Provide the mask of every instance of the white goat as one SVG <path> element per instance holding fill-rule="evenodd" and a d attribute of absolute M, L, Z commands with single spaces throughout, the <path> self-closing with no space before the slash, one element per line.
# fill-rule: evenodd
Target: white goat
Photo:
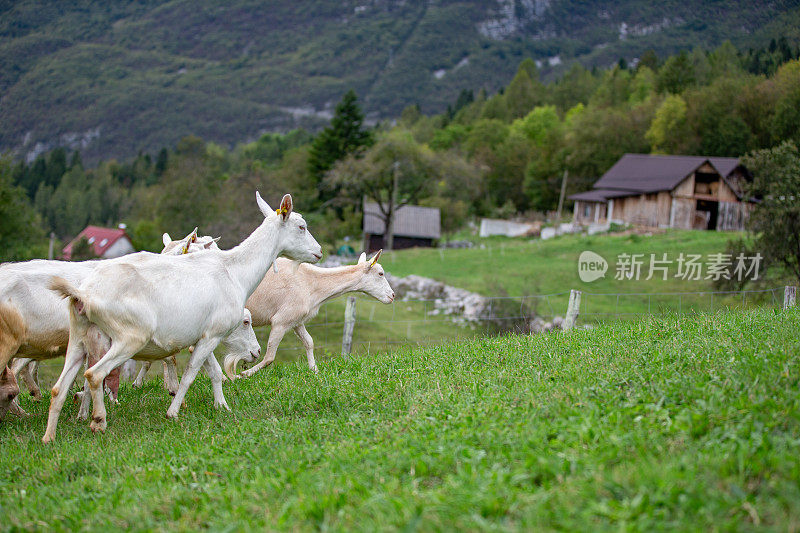
<path fill-rule="evenodd" d="M 306 223 L 299 214 L 293 213 L 291 195 L 283 196 L 280 209 L 275 213 L 257 192 L 257 203 L 265 218 L 259 227 L 237 247 L 226 251 L 214 250 L 168 258 L 163 256 L 142 252 L 103 262 L 77 288 L 67 280 L 55 276 L 50 287 L 69 299 L 70 331 L 64 368 L 52 391 L 53 397 L 43 442 L 53 441 L 59 415 L 70 386 L 74 380 L 85 352 L 87 330 L 94 323 L 112 340 L 109 351 L 84 374 L 90 385 L 93 411 L 90 427 L 93 431 L 104 431 L 107 424 L 102 389 L 102 381 L 109 372 L 130 358 L 157 360 L 189 346 L 195 346 L 177 392 L 167 412 L 168 419 L 177 416 L 184 397 L 201 366 L 205 366 L 212 380 L 216 407 L 228 407 L 222 391 L 222 371 L 212 353 L 221 340 L 237 327 L 244 313 L 244 304 L 279 254 L 301 261 L 318 261 L 322 254 L 321 247 L 306 229 Z"/>
<path fill-rule="evenodd" d="M 380 251 L 368 262 L 363 252 L 357 264 L 333 268 L 324 268 L 280 258 L 275 261 L 273 271 L 268 271 L 259 285 L 247 301 L 246 307 L 253 314 L 253 327 L 272 325 L 264 360 L 251 370 L 245 371 L 244 375 L 249 376 L 273 361 L 282 338 L 289 329 L 293 330 L 304 346 L 309 366 L 316 373 L 313 339 L 304 325 L 316 316 L 322 303 L 350 292 L 360 292 L 371 296 L 386 304 L 393 302 L 394 293 L 384 274 L 384 270 L 378 262 Z M 239 359 L 233 352 L 225 357 L 223 368 L 228 377 L 233 379 Z M 134 384 L 140 383 L 150 366 L 146 361 Z M 174 363 L 164 360 L 164 374 L 174 373 Z M 211 243 L 211 236 L 196 237 L 198 243 Z M 166 247 L 169 236 L 164 234 Z M 203 249 L 215 248 L 210 245 Z M 170 243 L 179 243 L 183 240 Z"/>
<path fill-rule="evenodd" d="M 13 372 L 22 376 L 34 397 L 39 396 L 39 390 L 32 373 L 27 367 L 30 362 L 58 357 L 65 353 L 69 336 L 69 314 L 67 304 L 48 287 L 53 276 L 59 276 L 74 285 L 79 284 L 104 261 L 96 260 L 81 262 L 72 262 L 48 260 L 34 260 L 25 262 L 3 264 L 0 268 L 0 368 L 4 368 L 11 358 L 17 358 L 12 365 Z M 165 248 L 161 253 L 167 255 L 180 255 L 201 250 L 213 244 L 208 242 L 197 243 L 196 229 L 185 238 Z M 177 380 L 171 390 L 177 392 Z M 112 386 L 112 394 L 116 397 L 116 387 Z"/>

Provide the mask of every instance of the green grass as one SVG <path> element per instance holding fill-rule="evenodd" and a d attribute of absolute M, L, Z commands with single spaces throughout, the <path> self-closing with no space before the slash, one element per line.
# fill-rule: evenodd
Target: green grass
<path fill-rule="evenodd" d="M 800 312 L 762 310 L 623 322 L 568 334 L 489 338 L 326 361 L 316 377 L 301 363 L 280 363 L 250 379 L 226 384 L 225 393 L 234 413 L 214 412 L 208 379 L 199 377 L 177 422 L 163 419 L 169 399 L 156 380 L 139 391 L 123 385 L 120 405 L 110 407 L 108 433 L 92 436 L 85 423 L 75 421 L 76 405 L 65 406 L 55 446 L 39 443 L 46 422 L 47 402 L 22 401 L 33 417 L 23 420 L 10 416 L 0 424 L 0 517 L 0 527 L 60 530 L 122 528 L 142 530 L 248 529 L 295 530 L 546 530 L 746 530 L 758 526 L 776 530 L 796 530 L 800 521 L 800 398 L 797 393 L 800 370 Z"/>
<path fill-rule="evenodd" d="M 519 315 L 520 304 L 547 320 L 566 314 L 570 288 L 584 291 L 579 322 L 595 324 L 634 318 L 642 314 L 710 312 L 722 308 L 747 308 L 773 306 L 782 302 L 782 293 L 749 294 L 743 299 L 739 296 L 676 293 L 715 291 L 710 281 L 688 281 L 673 277 L 667 279 L 615 280 L 614 262 L 620 253 L 668 254 L 668 258 L 677 259 L 679 252 L 706 255 L 724 251 L 732 233 L 689 231 L 671 231 L 650 236 L 634 235 L 564 236 L 550 240 L 493 238 L 477 240 L 479 247 L 468 249 L 444 249 L 418 248 L 387 253 L 382 256 L 381 263 L 390 274 L 403 277 L 412 274 L 428 277 L 487 296 L 511 296 L 514 302 L 505 302 L 504 316 Z M 487 324 L 459 325 L 444 315 L 431 315 L 433 302 L 398 301 L 388 306 L 368 297 L 359 297 L 357 304 L 357 321 L 354 333 L 354 351 L 367 353 L 401 345 L 429 344 L 478 336 L 487 333 Z M 340 298 L 323 305 L 318 316 L 308 326 L 317 347 L 318 359 L 338 355 L 341 350 L 345 298 Z M 605 257 L 610 263 L 606 278 L 585 284 L 578 277 L 578 257 L 583 250 L 592 250 Z M 304 360 L 304 350 L 294 335 L 290 333 L 283 338 L 278 357 L 283 360 Z M 748 288 L 775 288 L 787 282 L 779 276 L 772 277 Z M 268 328 L 256 331 L 263 347 L 268 337 Z M 617 297 L 617 293 L 634 293 L 634 295 Z M 675 274 L 677 266 L 670 266 L 670 275 Z"/>
<path fill-rule="evenodd" d="M 671 231 L 650 236 L 636 235 L 563 236 L 548 241 L 504 238 L 475 239 L 483 248 L 441 250 L 428 248 L 384 252 L 381 262 L 387 271 L 396 276 L 415 274 L 432 278 L 488 296 L 512 296 L 514 303 L 506 302 L 507 313 L 517 315 L 521 303 L 537 315 L 548 320 L 566 313 L 570 288 L 584 291 L 579 324 L 596 324 L 635 319 L 644 314 L 712 312 L 724 308 L 772 307 L 782 303 L 782 292 L 734 296 L 678 293 L 714 291 L 710 281 L 686 281 L 672 277 L 665 281 L 660 279 L 614 280 L 614 262 L 621 253 L 667 254 L 674 260 L 680 252 L 706 255 L 724 251 L 732 233 L 689 231 Z M 413 346 L 439 343 L 446 340 L 463 339 L 487 334 L 486 324 L 458 325 L 443 315 L 430 315 L 432 302 L 400 301 L 388 306 L 368 297 L 359 295 L 353 345 L 355 353 L 370 353 L 406 345 Z M 315 341 L 317 361 L 340 355 L 341 351 L 345 298 L 338 298 L 322 306 L 319 314 L 307 327 Z M 606 278 L 590 283 L 581 282 L 577 274 L 578 257 L 583 250 L 592 250 L 605 257 L 610 264 Z M 278 361 L 305 361 L 304 349 L 293 333 L 289 332 L 279 346 Z M 63 365 L 63 360 L 45 363 L 41 376 L 48 385 L 54 382 Z M 792 281 L 771 273 L 769 278 L 748 287 L 758 289 L 779 287 Z M 266 346 L 269 327 L 256 329 L 261 346 Z M 157 364 L 150 376 L 161 375 Z M 630 296 L 617 297 L 617 293 L 635 293 Z M 674 273 L 677 266 L 671 265 L 670 274 Z"/>
<path fill-rule="evenodd" d="M 676 278 L 678 254 L 701 254 L 705 263 L 709 254 L 724 252 L 728 241 L 739 235 L 734 233 L 670 230 L 652 235 L 631 234 L 586 236 L 582 235 L 563 236 L 549 240 L 495 238 L 479 240 L 480 248 L 435 250 L 422 248 L 389 253 L 382 261 L 388 272 L 398 276 L 417 274 L 429 277 L 488 296 L 498 296 L 506 293 L 511 296 L 554 295 L 547 298 L 526 298 L 524 302 L 545 316 L 562 315 L 566 312 L 570 288 L 583 291 L 582 315 L 592 322 L 617 319 L 616 314 L 672 311 L 679 312 L 708 312 L 723 306 L 741 306 L 741 299 L 716 295 L 713 304 L 709 295 L 679 297 L 670 293 L 715 291 L 710 280 L 693 281 Z M 587 250 L 600 254 L 610 263 L 605 277 L 590 283 L 582 282 L 578 275 L 578 257 Z M 645 254 L 641 280 L 615 280 L 617 257 L 621 254 Z M 667 280 L 659 278 L 646 279 L 650 253 L 659 258 L 665 253 L 672 262 Z M 771 274 L 768 278 L 746 287 L 750 289 L 775 288 L 791 281 L 779 274 Z M 745 306 L 755 306 L 775 303 L 769 296 L 747 295 Z M 619 302 L 616 295 L 626 293 L 643 294 L 644 296 L 620 297 Z"/>

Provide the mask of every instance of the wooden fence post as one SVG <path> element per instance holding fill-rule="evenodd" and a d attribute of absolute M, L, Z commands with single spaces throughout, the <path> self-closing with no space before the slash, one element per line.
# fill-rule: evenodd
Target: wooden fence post
<path fill-rule="evenodd" d="M 795 307 L 796 303 L 796 286 L 785 286 L 784 297 L 784 304 L 783 308 L 787 309 L 791 307 Z"/>
<path fill-rule="evenodd" d="M 577 290 L 571 290 L 568 307 L 564 323 L 563 330 L 568 331 L 574 327 L 579 314 L 581 295 L 581 291 Z"/>
<path fill-rule="evenodd" d="M 356 298 L 352 296 L 347 298 L 345 313 L 344 327 L 342 345 L 342 355 L 346 357 L 351 353 L 353 332 L 356 319 Z"/>

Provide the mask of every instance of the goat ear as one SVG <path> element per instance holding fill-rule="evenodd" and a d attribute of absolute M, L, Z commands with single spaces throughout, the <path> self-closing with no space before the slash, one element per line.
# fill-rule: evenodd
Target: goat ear
<path fill-rule="evenodd" d="M 196 242 L 197 239 L 198 227 L 195 227 L 193 231 L 187 236 L 187 239 L 190 244 Z"/>
<path fill-rule="evenodd" d="M 366 254 L 363 252 L 359 255 L 358 264 L 366 263 Z"/>
<path fill-rule="evenodd" d="M 263 200 L 259 192 L 256 190 L 256 198 L 257 204 L 264 217 L 267 218 L 275 214 L 274 210 L 269 206 L 267 202 Z"/>
<path fill-rule="evenodd" d="M 382 249 L 380 249 L 375 255 L 372 259 L 370 263 L 370 267 L 375 266 L 373 265 L 377 264 L 379 258 L 382 252 Z"/>
<path fill-rule="evenodd" d="M 285 194 L 281 202 L 279 212 L 281 216 L 283 221 L 287 221 L 293 209 L 293 205 L 292 198 L 290 194 Z"/>
<path fill-rule="evenodd" d="M 206 243 L 203 246 L 205 250 L 211 249 L 212 245 L 213 247 L 221 237 L 217 237 Z"/>
<path fill-rule="evenodd" d="M 172 242 L 172 240 L 170 236 L 166 231 L 164 234 L 163 232 L 162 239 L 163 245 L 166 246 Z"/>

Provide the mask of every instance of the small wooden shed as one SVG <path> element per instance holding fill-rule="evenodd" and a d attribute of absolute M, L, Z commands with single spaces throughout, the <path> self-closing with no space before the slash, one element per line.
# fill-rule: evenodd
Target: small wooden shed
<path fill-rule="evenodd" d="M 441 236 L 440 217 L 440 210 L 435 208 L 407 205 L 402 207 L 395 213 L 394 226 L 394 249 L 401 249 L 415 247 L 432 247 Z M 384 248 L 385 244 L 384 234 L 386 230 L 383 218 L 377 203 L 371 202 L 363 202 L 363 221 L 364 249 L 369 252 Z"/>

